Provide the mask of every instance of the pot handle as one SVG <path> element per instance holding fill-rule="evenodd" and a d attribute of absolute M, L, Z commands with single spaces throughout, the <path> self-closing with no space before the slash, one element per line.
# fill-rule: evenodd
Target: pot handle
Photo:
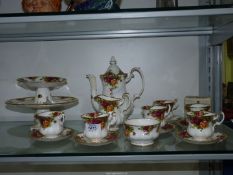
<path fill-rule="evenodd" d="M 144 90 L 145 84 L 144 80 L 144 76 L 140 68 L 139 67 L 135 67 L 133 68 L 132 68 L 129 75 L 126 79 L 126 83 L 130 82 L 130 81 L 134 76 L 134 74 L 132 73 L 136 72 L 140 75 L 142 86 L 140 92 L 138 94 L 134 94 L 133 97 L 133 102 L 137 99 L 139 99 L 142 94 Z"/>
<path fill-rule="evenodd" d="M 225 118 L 225 116 L 223 112 L 219 113 L 221 114 L 217 114 L 217 117 L 213 119 L 215 120 L 220 118 L 221 117 L 223 118 L 219 121 L 215 121 L 217 122 L 213 125 L 213 129 L 216 125 L 218 125 L 222 124 Z"/>

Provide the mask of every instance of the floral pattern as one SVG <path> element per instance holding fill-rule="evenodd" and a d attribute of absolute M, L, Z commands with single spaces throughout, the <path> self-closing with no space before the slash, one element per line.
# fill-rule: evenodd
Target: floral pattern
<path fill-rule="evenodd" d="M 39 120 L 40 123 L 42 128 L 47 128 L 51 126 L 51 123 L 55 121 L 54 118 L 59 116 L 65 113 L 57 111 L 56 111 L 54 111 L 54 113 L 53 111 L 49 117 L 43 117 L 39 115 L 40 114 L 35 115 L 35 118 Z"/>
<path fill-rule="evenodd" d="M 58 77 L 43 77 L 43 80 L 46 82 L 58 82 L 62 80 Z"/>
<path fill-rule="evenodd" d="M 122 74 L 115 74 L 111 72 L 109 72 L 105 73 L 102 77 L 103 77 L 103 81 L 109 85 L 109 87 L 110 85 L 112 89 L 114 89 L 118 87 L 117 84 L 118 86 L 118 81 L 122 81 L 121 78 Z"/>
<path fill-rule="evenodd" d="M 133 126 L 125 125 L 125 129 L 124 132 L 126 137 L 129 137 L 131 133 L 133 135 L 137 134 L 136 133 L 134 130 L 134 127 Z M 156 127 L 151 125 L 149 126 L 144 126 L 138 127 L 138 130 L 140 130 L 144 132 L 145 132 L 146 136 L 147 135 Z"/>
<path fill-rule="evenodd" d="M 51 126 L 51 122 L 53 121 L 52 118 L 48 117 L 47 119 L 46 117 L 44 118 L 40 117 L 39 120 L 40 123 L 42 128 L 47 128 Z"/>
<path fill-rule="evenodd" d="M 160 120 L 163 120 L 165 116 L 164 116 L 166 109 L 162 109 L 164 110 L 154 110 L 150 111 L 150 114 L 151 116 Z"/>
<path fill-rule="evenodd" d="M 204 129 L 208 127 L 209 125 L 210 120 L 211 122 L 211 118 L 210 116 L 206 116 L 204 115 L 204 111 L 194 111 L 196 112 L 192 112 L 191 115 L 190 117 L 189 115 L 189 119 L 190 123 L 194 126 L 192 127 L 195 127 L 199 129 Z"/>
<path fill-rule="evenodd" d="M 154 126 L 150 126 L 152 125 L 148 126 L 143 126 L 138 128 L 138 129 L 143 131 L 143 133 L 144 131 L 147 136 L 154 128 Z"/>
<path fill-rule="evenodd" d="M 192 137 L 188 134 L 187 130 L 186 130 L 179 132 L 179 136 L 182 138 L 187 138 Z"/>
<path fill-rule="evenodd" d="M 174 125 L 168 123 L 166 124 L 162 127 L 161 128 L 165 130 L 173 129 L 174 127 Z"/>
<path fill-rule="evenodd" d="M 131 132 L 134 136 L 136 133 L 134 132 L 134 128 L 132 126 L 126 125 L 125 124 L 125 128 L 124 133 L 126 137 L 129 137 L 130 135 Z"/>
<path fill-rule="evenodd" d="M 23 82 L 29 82 L 27 81 L 34 82 L 49 82 L 47 83 L 52 82 L 60 82 L 64 81 L 64 79 L 59 77 L 42 76 L 41 77 L 37 76 L 30 76 L 32 77 L 19 78 L 18 81 Z"/>
<path fill-rule="evenodd" d="M 101 106 L 104 110 L 104 111 L 109 112 L 115 111 L 113 110 L 118 106 L 118 102 L 116 101 L 111 101 L 100 98 L 97 96 L 96 98 L 95 96 L 95 99 Z"/>
<path fill-rule="evenodd" d="M 104 117 L 99 117 L 100 113 L 94 112 L 92 113 L 88 113 L 87 115 L 83 115 L 82 117 L 85 121 L 86 122 L 90 124 L 101 124 L 101 129 L 105 128 L 108 118 L 108 116 Z"/>
<path fill-rule="evenodd" d="M 50 116 L 54 118 L 59 116 L 65 113 L 62 112 L 56 111 L 55 111 L 51 113 L 52 115 Z"/>

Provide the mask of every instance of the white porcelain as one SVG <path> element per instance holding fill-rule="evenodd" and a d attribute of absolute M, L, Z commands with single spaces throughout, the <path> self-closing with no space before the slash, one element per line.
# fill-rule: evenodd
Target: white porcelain
<path fill-rule="evenodd" d="M 146 146 L 151 145 L 153 144 L 155 139 L 158 138 L 159 134 L 159 132 L 160 122 L 157 121 L 153 119 L 139 118 L 141 119 L 129 119 L 124 122 L 124 132 L 126 137 L 130 140 L 131 144 L 139 146 Z"/>
<path fill-rule="evenodd" d="M 128 109 L 130 107 L 130 103 L 129 94 L 125 93 L 127 94 L 123 94 L 122 98 L 119 98 L 111 97 L 103 95 L 97 95 L 94 99 L 97 103 L 95 104 L 98 104 L 98 112 L 104 113 L 108 113 L 109 115 L 109 122 L 112 127 L 110 128 L 115 128 L 115 130 L 119 129 L 119 125 L 124 121 L 124 111 Z M 123 110 L 120 106 L 125 105 L 125 107 Z"/>
<path fill-rule="evenodd" d="M 169 104 L 171 108 L 171 112 L 168 114 L 170 115 L 169 118 L 175 117 L 174 116 L 174 112 L 179 106 L 177 102 L 177 99 L 167 100 L 169 99 L 162 99 L 158 100 L 155 100 L 153 103 L 153 105 L 163 105 L 168 106 Z"/>
<path fill-rule="evenodd" d="M 38 131 L 47 138 L 54 138 L 58 137 L 61 132 L 62 132 L 64 127 L 63 126 L 65 119 L 65 117 L 64 112 L 58 111 L 49 111 L 47 112 L 43 112 L 35 115 L 35 119 L 37 120 L 39 124 L 38 127 Z"/>
<path fill-rule="evenodd" d="M 52 98 L 50 90 L 47 88 L 39 88 L 36 90 L 35 103 L 38 104 L 45 104 L 54 103 L 53 99 Z"/>
<path fill-rule="evenodd" d="M 41 109 L 39 110 L 54 108 L 68 108 L 77 104 L 78 104 L 79 100 L 78 99 L 74 97 L 64 96 L 53 96 L 53 99 L 54 103 L 49 103 L 39 104 L 35 103 L 35 97 L 27 97 L 11 99 L 6 101 L 6 105 L 9 105 L 15 107 L 26 108 L 38 110 Z"/>
<path fill-rule="evenodd" d="M 127 103 L 122 105 L 120 110 L 123 111 L 123 117 L 124 117 L 121 123 L 126 120 L 133 111 L 134 107 L 134 102 L 137 98 L 138 100 L 142 94 L 144 90 L 144 77 L 142 72 L 140 68 L 136 67 L 132 68 L 129 74 L 124 73 L 117 65 L 115 57 L 111 57 L 110 65 L 107 70 L 104 74 L 100 75 L 100 77 L 102 84 L 102 95 L 118 98 L 122 98 L 123 94 L 127 93 L 126 86 L 131 80 L 134 76 L 134 72 L 138 73 L 141 79 L 141 83 L 142 85 L 140 89 L 139 93 L 135 94 L 130 93 L 130 107 L 126 107 L 129 105 Z M 89 80 L 91 88 L 92 103 L 95 110 L 99 112 L 98 105 L 93 98 L 97 95 L 97 86 L 96 79 L 95 75 L 91 74 L 88 74 L 87 77 Z"/>
<path fill-rule="evenodd" d="M 76 142 L 83 145 L 90 146 L 101 146 L 110 144 L 114 142 L 118 139 L 118 134 L 115 132 L 109 132 L 107 136 L 102 139 L 95 141 L 97 140 L 92 140 L 87 138 L 84 134 L 85 133 L 79 133 L 76 135 L 74 137 L 75 142 Z"/>
<path fill-rule="evenodd" d="M 189 112 L 187 113 L 188 117 L 188 126 L 187 131 L 190 136 L 192 136 L 193 139 L 196 140 L 200 141 L 205 140 L 209 138 L 213 135 L 215 131 L 215 127 L 218 125 L 221 125 L 225 118 L 224 113 L 218 114 L 213 113 L 209 112 L 203 112 L 203 114 L 196 113 L 196 111 L 194 112 Z"/>
<path fill-rule="evenodd" d="M 17 80 L 17 84 L 23 88 L 31 90 L 36 91 L 35 101 L 33 101 L 37 104 L 53 103 L 54 102 L 51 95 L 50 91 L 54 89 L 56 89 L 66 84 L 67 84 L 67 80 L 65 78 L 49 76 L 33 76 L 29 77 L 25 77 L 19 78 Z"/>
<path fill-rule="evenodd" d="M 30 90 L 35 91 L 39 88 L 48 88 L 50 90 L 56 89 L 62 87 L 62 86 L 67 84 L 67 80 L 65 78 L 49 76 L 33 76 L 29 77 L 25 77 L 19 78 L 17 80 L 17 84 L 22 87 Z"/>
<path fill-rule="evenodd" d="M 144 105 L 144 107 L 143 105 L 141 109 L 142 111 L 141 112 L 142 116 L 146 118 L 147 115 L 148 117 L 151 107 L 153 106 L 149 105 Z"/>
<path fill-rule="evenodd" d="M 148 113 L 145 113 L 148 111 L 144 111 L 145 116 L 143 117 L 148 118 L 150 118 L 156 120 L 156 121 L 161 123 L 161 127 L 165 126 L 166 123 L 170 116 L 169 115 L 171 111 L 171 109 L 170 105 L 166 106 L 155 105 L 150 108 Z"/>
<path fill-rule="evenodd" d="M 31 138 L 37 141 L 46 142 L 54 142 L 64 140 L 69 138 L 73 135 L 74 131 L 73 129 L 69 128 L 64 128 L 60 134 L 56 137 L 49 138 L 41 134 L 38 129 L 31 129 Z"/>
<path fill-rule="evenodd" d="M 84 114 L 81 116 L 84 121 L 85 125 L 84 127 L 84 131 L 83 133 L 85 137 L 89 139 L 93 142 L 100 142 L 101 140 L 102 139 L 107 136 L 109 128 L 108 121 L 108 117 L 110 116 L 106 113 L 102 113 L 92 112 L 94 113 L 90 113 Z"/>
<path fill-rule="evenodd" d="M 227 139 L 228 136 L 224 133 L 216 132 L 210 137 L 206 138 L 208 139 L 201 140 L 197 140 L 193 138 L 193 137 L 188 134 L 186 130 L 182 131 L 177 132 L 177 136 L 184 141 L 188 143 L 200 145 L 206 145 L 218 143 L 222 142 Z"/>

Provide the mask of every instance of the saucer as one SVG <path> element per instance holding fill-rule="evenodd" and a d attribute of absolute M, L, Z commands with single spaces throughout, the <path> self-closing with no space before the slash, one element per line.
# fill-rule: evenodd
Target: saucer
<path fill-rule="evenodd" d="M 39 132 L 40 131 L 36 129 L 32 129 L 30 132 L 30 137 L 35 140 L 37 141 L 50 142 L 63 140 L 69 138 L 73 135 L 73 130 L 70 128 L 64 128 L 61 134 L 60 133 L 57 137 L 53 138 L 48 138 Z"/>
<path fill-rule="evenodd" d="M 173 131 L 175 129 L 175 125 L 170 123 L 166 123 L 165 126 L 161 127 L 160 130 L 160 134 L 168 133 Z"/>
<path fill-rule="evenodd" d="M 227 138 L 227 135 L 219 132 L 214 133 L 211 137 L 201 141 L 193 139 L 193 137 L 189 135 L 187 131 L 185 130 L 183 131 L 179 131 L 177 134 L 179 138 L 188 143 L 195 144 L 203 145 L 210 144 L 219 143 L 223 141 Z"/>
<path fill-rule="evenodd" d="M 119 135 L 115 132 L 110 132 L 106 137 L 100 140 L 96 141 L 94 141 L 85 137 L 83 133 L 79 133 L 76 135 L 74 137 L 75 142 L 78 142 L 80 144 L 90 146 L 99 146 L 106 145 L 112 143 L 117 140 L 118 136 Z"/>
<path fill-rule="evenodd" d="M 48 109 L 53 108 L 64 107 L 74 105 L 78 103 L 78 99 L 74 97 L 64 96 L 52 96 L 54 103 L 49 103 L 39 104 L 35 103 L 35 97 L 27 97 L 12 99 L 6 101 L 6 104 L 11 106 L 20 107 L 35 109 Z"/>

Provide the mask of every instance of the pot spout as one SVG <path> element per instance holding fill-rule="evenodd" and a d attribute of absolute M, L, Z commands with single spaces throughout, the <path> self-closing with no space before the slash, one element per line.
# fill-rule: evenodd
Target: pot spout
<path fill-rule="evenodd" d="M 95 75 L 91 74 L 87 74 L 89 75 L 86 75 L 86 77 L 89 81 L 91 90 L 91 96 L 94 97 L 97 95 L 97 88 L 96 79 Z"/>
<path fill-rule="evenodd" d="M 99 105 L 94 99 L 94 98 L 97 94 L 97 86 L 96 79 L 95 75 L 91 74 L 87 74 L 89 75 L 86 75 L 86 77 L 89 81 L 91 90 L 91 101 L 92 105 L 95 110 L 95 111 L 99 112 Z"/>

